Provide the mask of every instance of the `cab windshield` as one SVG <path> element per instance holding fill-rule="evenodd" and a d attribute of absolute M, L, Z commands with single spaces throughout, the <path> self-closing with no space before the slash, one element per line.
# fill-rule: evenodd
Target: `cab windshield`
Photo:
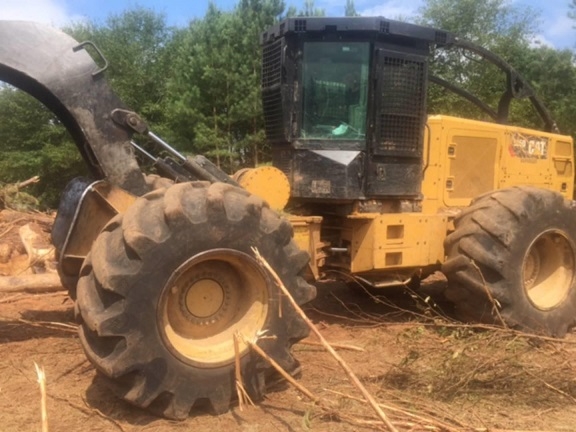
<path fill-rule="evenodd" d="M 303 123 L 301 131 L 301 138 L 308 139 L 326 139 L 363 140 L 365 136 L 366 124 L 368 82 L 369 72 L 369 43 L 317 42 L 309 42 L 304 44 L 303 71 Z"/>

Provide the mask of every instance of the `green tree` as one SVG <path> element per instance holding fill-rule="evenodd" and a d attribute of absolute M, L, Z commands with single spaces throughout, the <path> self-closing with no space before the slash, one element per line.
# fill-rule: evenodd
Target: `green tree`
<path fill-rule="evenodd" d="M 303 8 L 299 10 L 292 6 L 289 7 L 286 16 L 289 17 L 320 17 L 325 16 L 325 10 L 322 8 L 316 8 L 314 0 L 305 0 L 304 3 Z"/>
<path fill-rule="evenodd" d="M 42 181 L 26 190 L 38 196 L 43 206 L 54 207 L 58 204 L 59 195 L 68 181 L 77 175 L 85 175 L 87 170 L 80 155 L 67 131 L 55 116 L 40 103 L 25 93 L 4 85 L 0 90 L 0 116 L 3 120 L 0 125 L 0 182 L 9 183 L 20 181 L 38 174 Z M 77 39 L 94 41 L 102 50 L 111 64 L 106 75 L 112 86 L 125 102 L 153 125 L 163 125 L 165 88 L 163 77 L 169 66 L 167 47 L 171 44 L 172 33 L 166 25 L 163 16 L 144 9 L 139 8 L 109 17 L 104 26 L 89 22 L 73 25 L 65 30 Z"/>
<path fill-rule="evenodd" d="M 545 102 L 557 123 L 559 130 L 563 133 L 573 135 L 576 139 L 576 124 L 574 120 L 576 116 L 576 55 L 570 50 L 559 50 L 546 46 L 531 47 L 518 62 L 517 68 L 532 84 L 536 92 Z M 532 110 L 525 114 L 531 116 L 533 124 L 537 124 L 538 120 L 536 115 Z"/>
<path fill-rule="evenodd" d="M 354 0 L 346 0 L 345 11 L 345 16 L 349 17 L 353 17 L 360 16 L 357 12 L 355 6 Z"/>
<path fill-rule="evenodd" d="M 504 0 L 487 0 L 483 2 L 472 0 L 427 0 L 421 10 L 421 23 L 453 32 L 459 37 L 469 40 L 492 51 L 514 65 L 529 52 L 531 43 L 538 30 L 537 24 L 538 20 L 534 11 L 528 8 L 519 8 Z M 452 50 L 447 52 L 443 51 L 436 55 L 431 66 L 432 73 L 469 91 L 495 108 L 505 88 L 505 76 L 494 66 L 459 50 Z M 429 104 L 431 111 L 471 118 L 489 120 L 488 116 L 466 101 L 433 85 L 429 93 Z M 523 108 L 514 103 L 512 107 L 512 117 L 521 124 L 534 127 L 532 116 L 527 116 Z"/>
<path fill-rule="evenodd" d="M 240 0 L 235 11 L 235 18 L 241 30 L 241 23 L 246 23 L 237 38 L 241 48 L 235 51 L 237 55 L 236 60 L 238 62 L 237 79 L 234 89 L 231 113 L 236 127 L 240 157 L 239 163 L 243 166 L 249 165 L 253 166 L 257 165 L 264 159 L 269 159 L 268 148 L 264 134 L 263 118 L 260 87 L 261 73 L 261 57 L 260 36 L 262 31 L 279 20 L 285 8 L 284 2 L 280 0 Z"/>
<path fill-rule="evenodd" d="M 460 37 L 470 40 L 487 48 L 504 50 L 504 46 L 508 44 L 515 46 L 529 44 L 539 29 L 540 20 L 536 11 L 529 7 L 520 7 L 506 0 L 487 0 L 483 1 L 471 0 L 425 0 L 424 4 L 419 11 L 421 18 L 419 22 L 454 32 Z"/>
<path fill-rule="evenodd" d="M 569 7 L 568 17 L 576 21 L 576 0 L 571 0 L 571 4 L 570 2 Z M 575 28 L 576 28 L 576 24 L 572 27 Z"/>
<path fill-rule="evenodd" d="M 38 101 L 24 92 L 9 86 L 1 86 L 0 91 L 0 147 L 0 183 L 16 183 L 36 175 L 40 176 L 40 182 L 27 188 L 26 191 L 39 198 L 42 207 L 53 208 L 57 206 L 60 194 L 67 182 L 74 177 L 86 174 L 86 167 L 69 134 L 53 113 Z"/>
<path fill-rule="evenodd" d="M 164 15 L 140 7 L 118 14 L 110 15 L 102 25 L 91 22 L 79 23 L 63 29 L 78 40 L 91 40 L 101 49 L 110 64 L 105 76 L 113 89 L 131 109 L 135 110 L 153 125 L 163 123 L 165 92 L 165 74 L 170 68 L 171 43 L 174 35 L 173 30 L 168 27 Z"/>
<path fill-rule="evenodd" d="M 231 77 L 233 62 L 229 55 L 233 50 L 231 46 L 234 42 L 232 35 L 232 14 L 220 11 L 214 3 L 210 3 L 208 10 L 204 19 L 191 22 L 178 47 L 175 55 L 173 67 L 174 72 L 168 78 L 168 90 L 170 94 L 168 107 L 169 117 L 168 123 L 171 127 L 174 144 L 187 151 L 214 157 L 218 165 L 227 143 L 228 119 L 230 101 Z"/>
<path fill-rule="evenodd" d="M 260 81 L 261 57 L 259 38 L 261 32 L 277 20 L 284 10 L 284 2 L 277 0 L 241 0 L 232 12 L 224 12 L 211 3 L 204 18 L 191 22 L 178 45 L 172 74 L 168 78 L 169 103 L 167 107 L 169 123 L 173 141 L 178 147 L 190 152 L 204 154 L 228 171 L 233 171 L 240 166 L 253 165 L 262 160 L 262 152 L 266 150 L 263 132 L 262 110 L 260 98 Z"/>

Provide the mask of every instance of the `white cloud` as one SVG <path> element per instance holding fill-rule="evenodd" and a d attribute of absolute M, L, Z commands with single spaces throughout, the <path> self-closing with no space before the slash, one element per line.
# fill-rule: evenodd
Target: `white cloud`
<path fill-rule="evenodd" d="M 556 11 L 555 15 L 550 15 L 545 19 L 542 27 L 545 31 L 537 39 L 541 39 L 544 44 L 558 49 L 573 48 L 576 43 L 576 29 L 572 28 L 576 23 L 568 17 L 565 10 L 563 11 Z"/>
<path fill-rule="evenodd" d="M 545 46 L 551 48 L 556 48 L 554 43 L 544 35 L 542 34 L 537 34 L 530 42 L 530 46 L 533 48 L 537 48 L 543 46 Z"/>
<path fill-rule="evenodd" d="M 546 34 L 554 38 L 569 38 L 574 39 L 575 33 L 576 30 L 572 28 L 576 23 L 565 14 L 559 14 L 548 19 L 545 24 Z"/>
<path fill-rule="evenodd" d="M 572 28 L 576 23 L 567 16 L 568 10 L 568 1 L 550 0 L 542 2 L 542 0 L 512 0 L 513 7 L 520 8 L 527 6 L 532 8 L 537 14 L 540 19 L 540 32 L 537 34 L 532 43 L 533 46 L 548 46 L 557 49 L 574 48 L 576 41 L 576 30 Z"/>
<path fill-rule="evenodd" d="M 34 21 L 57 26 L 61 26 L 79 17 L 72 16 L 67 9 L 65 0 L 1 0 L 0 7 L 0 19 L 5 20 L 19 20 Z"/>
<path fill-rule="evenodd" d="M 418 8 L 421 4 L 421 0 L 354 0 L 355 8 L 360 15 L 365 16 L 383 16 L 392 19 L 400 17 L 406 18 L 414 16 Z M 316 7 L 324 9 L 328 16 L 343 16 L 345 8 L 345 0 L 315 0 Z"/>

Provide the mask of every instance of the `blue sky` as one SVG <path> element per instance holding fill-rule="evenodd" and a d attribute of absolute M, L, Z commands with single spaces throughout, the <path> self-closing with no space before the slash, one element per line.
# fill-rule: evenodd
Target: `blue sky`
<path fill-rule="evenodd" d="M 136 6 L 141 6 L 165 13 L 169 23 L 173 25 L 185 25 L 190 19 L 203 16 L 208 4 L 208 0 L 0 0 L 0 19 L 17 19 L 38 21 L 60 26 L 75 20 L 89 19 L 94 20 L 104 20 L 110 13 L 118 13 Z M 507 0 L 518 6 L 529 6 L 538 11 L 541 20 L 539 42 L 559 48 L 576 48 L 576 30 L 572 28 L 574 22 L 567 18 L 569 0 Z M 378 15 L 394 18 L 401 16 L 407 19 L 416 12 L 423 1 L 419 0 L 355 0 L 356 9 L 363 15 Z M 343 15 L 345 0 L 316 0 L 314 5 L 326 9 L 327 15 L 338 16 Z M 215 2 L 221 9 L 231 9 L 237 0 L 216 0 Z M 284 0 L 288 5 L 301 6 L 304 0 Z"/>

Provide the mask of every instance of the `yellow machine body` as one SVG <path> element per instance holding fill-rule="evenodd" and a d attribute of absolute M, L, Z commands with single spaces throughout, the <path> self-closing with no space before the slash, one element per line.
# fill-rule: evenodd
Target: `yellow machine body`
<path fill-rule="evenodd" d="M 490 191 L 518 185 L 529 185 L 559 192 L 567 198 L 573 198 L 573 170 L 574 164 L 573 141 L 570 136 L 554 134 L 517 127 L 444 116 L 429 116 L 425 135 L 424 176 L 422 187 L 424 213 L 433 213 L 449 208 L 467 207 L 472 199 Z"/>
<path fill-rule="evenodd" d="M 368 213 L 358 211 L 337 219 L 340 232 L 340 243 L 345 245 L 346 251 L 341 250 L 339 259 L 331 260 L 331 267 L 341 267 L 342 271 L 363 277 L 376 287 L 383 287 L 404 282 L 417 272 L 438 268 L 445 258 L 443 243 L 452 226 L 453 217 L 463 208 L 469 205 L 472 199 L 490 191 L 518 185 L 529 185 L 556 191 L 571 200 L 574 190 L 573 177 L 574 171 L 573 139 L 569 136 L 548 133 L 522 128 L 445 116 L 430 116 L 426 125 L 421 211 L 388 213 L 384 211 Z M 309 251 L 312 258 L 311 264 L 315 275 L 320 275 L 327 255 L 319 252 L 328 245 L 320 236 L 321 218 L 300 218 L 293 218 L 298 245 Z"/>

